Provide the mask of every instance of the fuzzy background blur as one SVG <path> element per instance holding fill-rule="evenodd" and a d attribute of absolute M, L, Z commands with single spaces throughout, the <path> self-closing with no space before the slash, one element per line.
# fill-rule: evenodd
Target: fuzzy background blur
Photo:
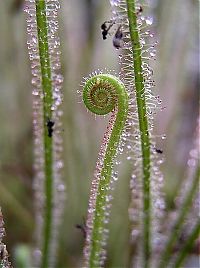
<path fill-rule="evenodd" d="M 82 233 L 75 226 L 83 223 L 86 215 L 90 183 L 95 165 L 95 161 L 106 124 L 107 119 L 96 118 L 86 111 L 77 93 L 82 77 L 99 68 L 106 68 L 118 71 L 118 57 L 119 51 L 112 46 L 112 38 L 102 39 L 100 26 L 105 20 L 109 20 L 112 15 L 108 0 L 60 0 L 61 7 L 59 15 L 62 58 L 62 73 L 64 77 L 63 95 L 64 93 L 63 110 L 64 168 L 63 177 L 67 190 L 67 196 L 60 238 L 60 245 L 58 255 L 58 267 L 80 267 L 84 239 Z M 20 258 L 26 258 L 28 250 L 34 245 L 34 194 L 32 188 L 34 174 L 32 170 L 33 161 L 32 110 L 32 96 L 31 75 L 26 42 L 26 16 L 23 10 L 23 0 L 0 0 L 0 7 L 0 205 L 3 211 L 7 235 L 5 239 L 14 266 L 20 267 Z M 174 195 L 186 174 L 189 151 L 194 148 L 194 137 L 198 116 L 199 72 L 198 59 L 199 55 L 198 32 L 198 0 L 149 0 L 150 8 L 145 10 L 154 20 L 153 31 L 158 42 L 157 49 L 157 60 L 152 63 L 156 85 L 156 92 L 163 101 L 164 110 L 157 115 L 155 122 L 155 135 L 165 134 L 167 138 L 163 140 L 158 138 L 157 147 L 164 152 L 165 163 L 161 166 L 165 177 L 166 200 L 168 209 L 173 209 L 174 203 Z M 129 183 L 131 171 L 131 164 L 124 162 L 120 168 L 120 177 L 116 187 L 110 224 L 111 228 L 107 265 L 109 267 L 127 267 L 129 232 L 128 209 L 130 199 Z"/>

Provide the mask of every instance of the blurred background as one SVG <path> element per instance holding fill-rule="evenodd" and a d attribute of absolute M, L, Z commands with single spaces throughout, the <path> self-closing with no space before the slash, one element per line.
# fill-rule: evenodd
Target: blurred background
<path fill-rule="evenodd" d="M 67 196 L 60 239 L 60 245 L 58 255 L 58 267 L 80 267 L 81 263 L 83 243 L 83 235 L 75 226 L 83 223 L 86 214 L 89 188 L 100 144 L 106 125 L 107 119 L 96 118 L 86 111 L 77 92 L 83 77 L 97 69 L 109 69 L 118 71 L 118 51 L 113 48 L 111 37 L 106 40 L 102 40 L 100 27 L 103 22 L 111 18 L 111 9 L 108 0 L 60 0 L 61 8 L 59 15 L 62 58 L 62 73 L 64 77 L 63 91 L 64 97 L 63 106 L 64 114 L 63 118 L 64 160 L 65 165 L 63 175 L 67 190 Z M 23 0 L 1 0 L 0 5 L 0 203 L 4 217 L 7 234 L 5 239 L 14 267 L 21 267 L 15 256 L 20 252 L 24 252 L 24 246 L 32 247 L 33 243 L 34 217 L 34 195 L 32 190 L 33 178 L 32 167 L 33 163 L 32 148 L 33 141 L 32 130 L 32 92 L 30 66 L 28 57 L 26 41 L 26 17 L 23 11 Z M 173 196 L 186 174 L 189 152 L 194 146 L 194 135 L 196 127 L 198 114 L 199 75 L 198 12 L 198 0 L 151 0 L 149 9 L 144 8 L 154 20 L 153 31 L 158 42 L 157 51 L 157 59 L 152 63 L 156 85 L 155 91 L 163 101 L 164 110 L 158 114 L 155 120 L 155 135 L 167 134 L 165 140 L 158 138 L 157 143 L 159 148 L 164 151 L 165 162 L 162 166 L 165 178 L 166 199 L 168 208 L 173 208 Z M 116 186 L 110 225 L 112 226 L 109 241 L 107 267 L 127 267 L 129 252 L 128 248 L 129 232 L 128 209 L 130 200 L 129 185 L 131 170 L 131 164 L 125 162 L 120 167 L 120 178 Z"/>

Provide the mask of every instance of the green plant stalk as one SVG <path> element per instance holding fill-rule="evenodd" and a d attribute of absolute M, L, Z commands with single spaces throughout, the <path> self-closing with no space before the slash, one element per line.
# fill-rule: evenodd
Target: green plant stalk
<path fill-rule="evenodd" d="M 44 187 L 45 191 L 45 197 L 44 220 L 43 235 L 42 256 L 41 267 L 45 268 L 48 267 L 48 259 L 49 255 L 50 243 L 52 228 L 52 214 L 53 206 L 52 202 L 53 196 L 53 144 L 52 137 L 48 137 L 47 121 L 51 120 L 52 114 L 51 108 L 53 103 L 52 92 L 51 68 L 50 61 L 49 49 L 48 44 L 48 27 L 46 15 L 46 7 L 45 0 L 36 0 L 36 11 L 37 27 L 39 50 L 40 61 L 41 75 L 41 82 L 43 94 L 43 115 L 44 137 L 44 160 L 45 183 Z"/>
<path fill-rule="evenodd" d="M 142 156 L 143 166 L 143 214 L 144 212 L 143 219 L 143 255 L 144 267 L 148 267 L 151 249 L 150 247 L 151 233 L 151 208 L 150 185 L 150 143 L 148 127 L 148 120 L 146 110 L 145 90 L 144 85 L 143 71 L 142 66 L 141 49 L 139 33 L 137 22 L 137 18 L 134 0 L 126 0 L 127 4 L 127 8 L 129 24 L 130 35 L 132 44 L 134 71 L 135 77 L 135 86 L 137 105 L 139 123 L 141 143 Z"/>
<path fill-rule="evenodd" d="M 199 235 L 200 233 L 200 220 L 198 220 L 198 222 L 196 224 L 189 237 L 188 237 L 186 242 L 179 252 L 177 257 L 173 266 L 175 268 L 180 268 L 188 254 L 191 250 L 193 246 L 195 241 Z"/>
<path fill-rule="evenodd" d="M 98 188 L 98 192 L 96 202 L 95 212 L 93 224 L 93 229 L 91 243 L 92 241 L 89 263 L 90 267 L 99 267 L 100 260 L 100 256 L 102 247 L 99 241 L 103 241 L 102 240 L 103 233 L 99 230 L 104 230 L 104 217 L 106 201 L 106 196 L 109 190 L 108 189 L 110 183 L 112 172 L 113 165 L 113 161 L 119 142 L 122 131 L 124 127 L 127 116 L 128 110 L 128 96 L 126 92 L 125 88 L 123 84 L 120 80 L 113 76 L 108 74 L 101 74 L 91 78 L 84 88 L 87 92 L 91 85 L 93 86 L 98 85 L 96 86 L 102 89 L 104 82 L 106 86 L 111 85 L 115 90 L 116 99 L 117 103 L 117 113 L 114 125 L 110 137 L 105 154 L 104 160 L 103 167 L 101 171 L 100 180 Z M 87 95 L 83 93 L 83 98 L 86 105 L 88 109 L 97 114 L 101 114 L 102 115 L 109 112 L 113 110 L 114 106 L 110 107 L 110 111 L 103 111 L 98 107 L 95 109 L 91 107 L 91 101 L 87 99 Z M 104 95 L 101 95 L 102 91 L 98 96 L 104 98 Z M 107 88 L 110 90 L 110 87 Z"/>
<path fill-rule="evenodd" d="M 193 198 L 198 188 L 200 172 L 200 166 L 198 166 L 195 173 L 195 176 L 192 183 L 191 187 L 188 192 L 184 200 L 180 211 L 177 219 L 174 225 L 168 240 L 165 248 L 161 256 L 161 260 L 159 266 L 159 268 L 162 268 L 167 267 L 168 264 L 172 255 L 172 252 L 174 244 L 177 240 L 181 230 L 182 225 L 186 216 L 190 209 L 192 204 Z"/>

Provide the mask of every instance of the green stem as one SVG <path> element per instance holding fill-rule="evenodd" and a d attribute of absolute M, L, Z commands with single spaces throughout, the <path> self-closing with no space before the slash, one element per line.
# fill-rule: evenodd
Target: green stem
<path fill-rule="evenodd" d="M 189 237 L 188 237 L 186 242 L 178 254 L 178 255 L 173 266 L 174 268 L 178 268 L 182 267 L 182 265 L 185 259 L 188 255 L 188 254 L 191 250 L 194 244 L 194 242 L 197 238 L 199 236 L 200 230 L 200 220 L 198 220 Z"/>
<path fill-rule="evenodd" d="M 150 185 L 150 144 L 148 126 L 148 122 L 146 110 L 146 106 L 145 93 L 143 73 L 142 64 L 140 39 L 135 6 L 135 0 L 126 0 L 127 6 L 129 25 L 130 35 L 132 44 L 133 58 L 134 65 L 135 85 L 137 105 L 139 122 L 140 133 L 143 164 L 143 214 L 144 212 L 143 219 L 144 223 L 143 228 L 143 255 L 144 267 L 148 267 L 149 265 L 150 252 L 151 252 L 150 244 L 151 236 L 150 238 L 151 230 L 151 208 Z"/>
<path fill-rule="evenodd" d="M 198 188 L 200 171 L 200 166 L 198 166 L 195 173 L 195 176 L 192 183 L 191 187 L 188 192 L 184 200 L 180 211 L 177 219 L 174 225 L 168 240 L 165 248 L 161 257 L 161 261 L 159 267 L 160 268 L 168 267 L 167 266 L 169 262 L 174 245 L 174 244 L 177 240 L 179 235 L 185 218 L 190 209 L 192 204 L 193 198 Z"/>
<path fill-rule="evenodd" d="M 44 169 L 45 173 L 45 197 L 44 220 L 43 235 L 42 258 L 41 267 L 45 268 L 48 267 L 48 263 L 50 244 L 51 235 L 52 229 L 52 211 L 53 207 L 52 203 L 53 195 L 53 159 L 52 137 L 49 137 L 48 133 L 47 124 L 48 120 L 51 120 L 52 116 L 52 112 L 51 108 L 53 103 L 52 92 L 51 68 L 48 42 L 48 27 L 46 15 L 46 7 L 45 0 L 36 0 L 36 12 L 37 26 L 39 49 L 40 60 L 41 76 L 41 81 L 43 93 L 43 111 L 44 115 L 43 119 L 44 121 L 44 151 L 45 165 Z"/>
<path fill-rule="evenodd" d="M 100 115 L 106 114 L 112 111 L 117 105 L 117 113 L 115 121 L 112 130 L 109 141 L 108 141 L 102 168 L 98 187 L 98 191 L 96 199 L 95 208 L 92 231 L 91 244 L 89 264 L 90 267 L 99 267 L 101 259 L 102 247 L 101 243 L 103 238 L 103 231 L 105 227 L 105 220 L 106 198 L 109 192 L 109 187 L 111 179 L 112 174 L 113 162 L 116 151 L 118 147 L 121 134 L 124 127 L 127 116 L 128 110 L 128 96 L 126 92 L 125 88 L 121 81 L 117 78 L 111 75 L 107 74 L 101 74 L 93 77 L 88 80 L 84 88 L 83 97 L 85 103 L 88 109 L 93 112 Z"/>

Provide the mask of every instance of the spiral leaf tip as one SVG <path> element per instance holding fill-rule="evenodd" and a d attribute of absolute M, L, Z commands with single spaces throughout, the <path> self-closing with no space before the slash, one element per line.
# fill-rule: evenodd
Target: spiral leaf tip
<path fill-rule="evenodd" d="M 95 74 L 86 80 L 83 87 L 83 100 L 87 108 L 92 112 L 98 115 L 104 115 L 111 112 L 112 113 L 101 147 L 91 188 L 91 193 L 88 210 L 87 225 L 86 242 L 84 252 L 86 267 L 101 267 L 105 260 L 106 232 L 106 228 L 105 227 L 109 220 L 110 206 L 110 192 L 113 186 L 112 182 L 117 179 L 113 175 L 113 166 L 115 157 L 116 157 L 119 146 L 120 140 L 127 117 L 128 109 L 128 95 L 124 85 L 115 75 L 99 73 L 101 74 Z"/>
<path fill-rule="evenodd" d="M 125 88 L 123 84 L 116 76 L 109 74 L 97 74 L 87 79 L 84 85 L 83 90 L 83 100 L 86 107 L 92 112 L 98 115 L 105 115 L 109 113 L 114 110 L 115 107 L 117 106 L 122 95 L 124 95 L 127 100 L 128 97 Z"/>

